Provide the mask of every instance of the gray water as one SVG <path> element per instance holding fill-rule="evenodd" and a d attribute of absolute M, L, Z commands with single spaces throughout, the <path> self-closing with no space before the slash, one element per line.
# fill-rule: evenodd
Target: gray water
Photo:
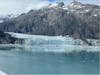
<path fill-rule="evenodd" d="M 92 52 L 82 51 L 76 52 L 72 51 L 74 52 L 65 53 L 61 52 L 63 53 L 51 52 L 28 52 L 25 50 L 18 50 L 7 48 L 3 48 L 1 49 L 0 50 L 0 70 L 8 74 L 99 74 L 99 52 Z"/>

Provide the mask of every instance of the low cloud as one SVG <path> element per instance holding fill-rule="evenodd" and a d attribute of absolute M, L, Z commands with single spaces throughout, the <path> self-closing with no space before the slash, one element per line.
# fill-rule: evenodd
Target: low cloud
<path fill-rule="evenodd" d="M 48 1 L 43 1 L 39 0 L 41 1 L 38 0 L 32 3 L 29 3 L 26 9 L 26 11 L 28 11 L 32 9 L 39 9 L 43 7 L 48 5 L 50 2 Z"/>
<path fill-rule="evenodd" d="M 27 12 L 32 9 L 39 9 L 44 6 L 47 6 L 49 3 L 57 1 L 62 1 L 66 3 L 67 4 L 68 4 L 73 0 L 0 0 L 0 15 L 4 14 L 2 15 L 11 14 L 19 14 L 25 12 Z M 84 3 L 88 3 L 93 4 L 100 5 L 99 1 L 97 0 L 78 0 Z"/>
<path fill-rule="evenodd" d="M 0 0 L 0 15 L 13 14 L 18 14 L 29 11 L 29 10 L 33 9 L 37 9 L 41 8 L 41 7 L 49 4 L 49 1 L 47 0 Z"/>

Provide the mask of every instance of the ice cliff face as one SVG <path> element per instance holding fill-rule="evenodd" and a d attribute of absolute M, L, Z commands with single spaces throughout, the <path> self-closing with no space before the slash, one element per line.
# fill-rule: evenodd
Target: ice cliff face
<path fill-rule="evenodd" d="M 38 10 L 32 10 L 27 13 L 21 14 L 21 15 L 17 17 L 12 20 L 1 23 L 0 24 L 0 31 L 9 32 L 13 32 L 29 34 L 38 35 L 55 36 L 60 36 L 60 35 L 64 36 L 69 35 L 71 37 L 84 40 L 86 41 L 86 39 L 99 39 L 100 34 L 99 31 L 100 21 L 99 23 L 100 15 L 100 6 L 88 4 L 84 4 L 75 1 L 68 5 L 67 5 L 62 2 L 61 3 L 57 3 L 51 4 Z"/>
<path fill-rule="evenodd" d="M 71 38 L 73 37 L 65 36 L 67 37 L 59 36 L 49 36 L 35 35 L 31 35 L 21 34 L 9 32 L 7 33 L 9 34 L 13 37 L 18 38 L 25 39 L 25 44 L 30 45 L 80 45 L 84 44 L 82 40 Z"/>
<path fill-rule="evenodd" d="M 10 35 L 14 38 L 23 39 L 25 40 L 24 44 L 29 45 L 89 45 L 87 43 L 80 39 L 75 39 L 72 37 L 67 36 L 69 35 L 65 36 L 50 36 L 36 35 L 32 35 L 22 34 L 16 33 L 8 32 L 6 33 Z M 91 39 L 87 39 L 88 42 L 92 44 L 90 45 L 97 46 L 95 45 L 100 45 L 100 40 Z"/>
<path fill-rule="evenodd" d="M 67 36 L 69 35 L 65 36 L 50 36 L 38 35 L 34 35 L 22 34 L 10 32 L 4 32 L 6 33 L 2 33 L 2 36 L 0 33 L 0 49 L 3 50 L 7 50 L 11 49 L 9 50 L 19 51 L 34 52 L 49 52 L 66 53 L 73 52 L 71 53 L 84 51 L 89 52 L 99 52 L 100 50 L 100 40 L 92 39 L 87 39 L 88 43 L 92 44 L 90 45 L 87 44 L 87 43 L 80 39 L 75 39 L 72 37 Z"/>

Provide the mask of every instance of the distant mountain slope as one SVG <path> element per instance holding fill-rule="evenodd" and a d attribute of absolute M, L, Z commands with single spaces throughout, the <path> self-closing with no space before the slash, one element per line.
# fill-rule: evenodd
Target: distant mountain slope
<path fill-rule="evenodd" d="M 11 32 L 24 33 L 28 34 L 43 35 L 53 36 L 62 35 L 64 36 L 67 35 L 73 36 L 75 38 L 80 38 L 86 40 L 83 38 L 91 38 L 96 39 L 100 38 L 99 36 L 100 36 L 99 30 L 100 24 L 100 6 L 93 5 L 87 4 L 83 4 L 79 2 L 74 1 L 74 2 L 70 3 L 72 4 L 67 5 L 62 2 L 61 3 L 57 3 L 51 4 L 38 10 L 32 10 L 27 13 L 23 14 L 22 14 L 14 19 L 12 20 L 1 23 L 0 24 L 0 31 Z"/>

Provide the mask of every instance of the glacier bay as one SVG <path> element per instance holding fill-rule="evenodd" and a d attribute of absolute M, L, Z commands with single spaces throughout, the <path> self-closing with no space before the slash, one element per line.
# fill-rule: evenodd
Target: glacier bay
<path fill-rule="evenodd" d="M 94 74 L 100 75 L 100 36 L 99 31 L 100 21 L 99 23 L 100 15 L 100 6 L 96 4 L 95 3 L 91 4 L 87 2 L 89 4 L 81 3 L 80 1 L 74 0 L 70 4 L 66 4 L 65 0 L 56 2 L 52 0 L 52 3 L 51 1 L 49 5 L 47 2 L 46 6 L 40 8 L 40 9 L 35 9 L 34 11 L 34 7 L 30 6 L 32 9 L 29 11 L 18 14 L 16 16 L 12 15 L 16 13 L 9 14 L 8 16 L 4 17 L 1 14 L 0 19 L 0 75 L 4 75 L 25 74 L 29 75 L 32 74 L 32 75 L 37 74 L 69 74 L 67 75 L 74 74 L 83 74 L 81 75 L 88 74 Z M 42 0 L 38 3 L 40 7 Z M 34 5 L 34 1 L 30 4 Z M 31 2 L 26 2 L 26 4 L 27 4 Z M 34 34 L 32 35 L 27 35 L 29 34 Z M 35 4 L 37 8 L 37 5 Z M 23 33 L 21 34 L 18 33 Z"/>
<path fill-rule="evenodd" d="M 14 37 L 21 38 L 25 39 L 25 43 L 21 45 L 19 44 L 1 44 L 0 47 L 0 70 L 8 74 L 99 74 L 99 58 L 100 46 L 98 45 L 90 46 L 84 43 L 82 40 L 78 39 L 74 39 L 70 37 L 66 36 L 67 37 L 59 36 L 51 36 L 33 35 L 28 35 L 24 34 L 12 33 L 10 31 L 9 35 L 10 34 Z"/>

